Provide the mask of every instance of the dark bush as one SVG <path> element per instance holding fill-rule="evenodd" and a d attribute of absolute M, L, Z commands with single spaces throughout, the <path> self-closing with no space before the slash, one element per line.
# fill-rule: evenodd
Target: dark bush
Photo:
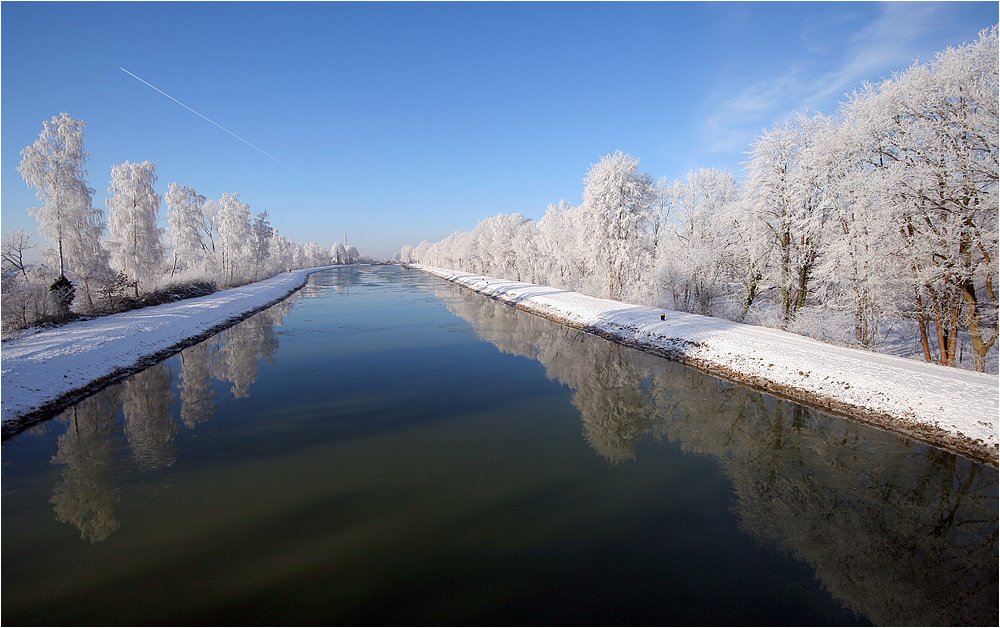
<path fill-rule="evenodd" d="M 160 289 L 144 295 L 139 299 L 141 306 L 145 306 L 158 305 L 196 297 L 205 296 L 214 293 L 217 289 L 215 283 L 202 281 L 189 284 L 172 284 Z"/>
<path fill-rule="evenodd" d="M 70 307 L 74 299 L 75 293 L 75 289 L 71 282 L 62 274 L 49 286 L 49 291 L 52 297 L 57 310 L 56 315 L 57 318 L 68 318 L 70 314 Z"/>

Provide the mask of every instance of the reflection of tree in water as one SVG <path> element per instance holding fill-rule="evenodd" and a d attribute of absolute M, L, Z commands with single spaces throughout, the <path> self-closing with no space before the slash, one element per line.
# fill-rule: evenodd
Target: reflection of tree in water
<path fill-rule="evenodd" d="M 580 409 L 587 440 L 599 454 L 616 464 L 634 457 L 634 445 L 642 436 L 665 437 L 687 451 L 716 457 L 734 484 L 737 511 L 746 530 L 764 542 L 775 545 L 809 563 L 824 586 L 851 609 L 878 624 L 998 624 L 997 471 L 947 453 L 786 402 L 610 343 L 449 286 L 438 293 L 452 312 L 470 322 L 478 335 L 506 352 L 539 360 L 550 377 L 575 389 L 573 403 Z"/>
<path fill-rule="evenodd" d="M 139 465 L 151 469 L 170 466 L 177 459 L 173 441 L 177 427 L 170 410 L 172 373 L 166 363 L 160 363 L 130 377 L 120 383 L 120 398 L 125 424 L 124 431 L 129 445 Z"/>
<path fill-rule="evenodd" d="M 350 287 L 360 284 L 368 280 L 365 273 L 359 272 L 358 267 L 334 269 L 330 271 L 311 275 L 306 284 L 295 294 L 303 298 L 313 298 L 319 296 L 328 288 L 332 288 L 338 292 L 349 292 Z"/>
<path fill-rule="evenodd" d="M 997 520 L 996 473 L 984 474 L 984 468 L 956 455 L 927 448 L 927 464 L 914 464 L 913 456 L 886 454 L 877 467 L 849 453 L 823 465 L 826 455 L 837 455 L 833 447 L 810 449 L 792 446 L 781 461 L 778 456 L 734 460 L 728 466 L 739 497 L 738 508 L 746 528 L 812 564 L 824 586 L 856 612 L 865 614 L 877 625 L 957 625 L 971 622 L 997 625 Z M 788 474 L 787 469 L 823 470 L 825 474 L 805 472 Z"/>
<path fill-rule="evenodd" d="M 67 430 L 58 440 L 58 450 L 51 460 L 52 464 L 63 465 L 61 480 L 57 483 L 50 501 L 54 506 L 57 521 L 74 525 L 81 531 L 81 538 L 94 542 L 102 541 L 119 528 L 113 509 L 114 498 L 111 480 L 112 470 L 113 437 L 119 428 L 115 418 L 114 391 L 102 391 L 64 412 L 57 420 L 67 424 Z"/>
<path fill-rule="evenodd" d="M 252 330 L 246 325 L 249 319 L 223 333 L 224 341 L 219 350 L 220 378 L 232 383 L 231 391 L 236 398 L 245 398 L 249 396 L 249 386 L 255 382 L 258 374 L 258 346 L 252 334 Z"/>
<path fill-rule="evenodd" d="M 648 390 L 642 386 L 642 379 L 623 354 L 620 346 L 609 343 L 604 343 L 594 351 L 588 351 L 586 355 L 580 357 L 591 362 L 592 372 L 603 374 L 577 388 L 573 398 L 574 405 L 582 412 L 586 441 L 602 456 L 614 463 L 619 463 L 634 458 L 634 447 L 637 440 L 650 431 L 654 414 Z"/>
<path fill-rule="evenodd" d="M 249 397 L 250 386 L 256 381 L 259 371 L 259 358 L 272 365 L 279 342 L 273 327 L 282 325 L 283 319 L 290 311 L 295 299 L 290 298 L 239 323 L 199 344 L 183 350 L 180 355 L 182 365 L 180 379 L 181 417 L 187 427 L 191 428 L 211 417 L 217 409 L 211 378 L 232 383 L 231 391 L 236 398 Z"/>
<path fill-rule="evenodd" d="M 180 354 L 181 367 L 180 378 L 180 397 L 181 405 L 180 416 L 186 427 L 192 428 L 211 417 L 216 412 L 216 406 L 214 402 L 214 391 L 210 380 L 212 369 L 212 364 L 208 342 L 203 342 L 183 350 Z"/>
<path fill-rule="evenodd" d="M 546 367 L 547 376 L 574 389 L 573 404 L 581 411 L 586 441 L 603 457 L 616 464 L 634 458 L 634 442 L 650 431 L 653 414 L 649 392 L 641 387 L 643 375 L 621 346 L 610 343 L 594 343 L 586 333 L 559 325 L 487 299 L 471 298 L 448 285 L 438 292 L 437 296 L 445 301 L 450 311 L 472 323 L 477 335 L 495 345 L 503 352 L 538 360 Z"/>
<path fill-rule="evenodd" d="M 120 427 L 114 417 L 118 409 L 122 411 L 126 439 L 138 468 L 155 469 L 172 465 L 176 459 L 174 439 L 178 426 L 170 410 L 172 374 L 167 363 L 159 363 L 80 402 L 63 413 L 58 420 L 67 423 L 67 432 L 58 438 L 58 452 L 50 462 L 65 467 L 51 499 L 58 521 L 75 525 L 81 530 L 82 538 L 95 542 L 103 540 L 119 528 L 114 516 L 112 487 L 114 438 Z M 192 428 L 208 419 L 216 410 L 211 377 L 232 382 L 235 396 L 247 396 L 250 385 L 256 380 L 258 357 L 272 364 L 278 341 L 273 329 L 292 308 L 292 300 L 287 300 L 181 352 L 180 395 L 180 415 L 186 427 Z"/>
<path fill-rule="evenodd" d="M 236 398 L 249 397 L 249 387 L 256 381 L 259 370 L 259 358 L 273 365 L 273 357 L 279 343 L 274 330 L 274 325 L 281 325 L 283 317 L 291 309 L 291 303 L 282 302 L 247 319 L 221 333 L 221 339 L 215 343 L 213 353 L 217 356 L 216 367 L 213 372 L 218 378 L 232 383 L 232 392 Z"/>

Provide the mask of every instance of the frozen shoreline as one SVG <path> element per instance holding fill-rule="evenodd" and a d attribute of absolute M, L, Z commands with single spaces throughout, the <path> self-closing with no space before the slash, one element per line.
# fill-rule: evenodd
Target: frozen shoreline
<path fill-rule="evenodd" d="M 112 382 L 139 371 L 248 317 L 286 298 L 305 284 L 311 274 L 334 267 L 330 266 L 285 272 L 262 281 L 200 297 L 120 313 L 43 330 L 0 343 L 0 391 L 4 437 L 38 417 L 67 406 Z"/>
<path fill-rule="evenodd" d="M 995 375 L 977 373 L 856 349 L 841 347 L 783 331 L 696 315 L 600 299 L 560 289 L 413 264 L 417 268 L 526 311 L 638 349 L 687 364 L 714 375 L 892 431 L 998 466 L 998 408 L 1000 404 L 1000 379 Z"/>

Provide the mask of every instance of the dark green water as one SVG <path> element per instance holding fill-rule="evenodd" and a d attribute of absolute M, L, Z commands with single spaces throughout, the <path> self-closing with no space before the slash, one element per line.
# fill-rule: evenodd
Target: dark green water
<path fill-rule="evenodd" d="M 997 471 L 935 449 L 748 390 L 511 309 L 416 271 L 374 266 L 320 273 L 295 297 L 96 395 L 3 444 L 2 621 L 4 625 L 350 624 L 691 625 L 998 624 Z"/>

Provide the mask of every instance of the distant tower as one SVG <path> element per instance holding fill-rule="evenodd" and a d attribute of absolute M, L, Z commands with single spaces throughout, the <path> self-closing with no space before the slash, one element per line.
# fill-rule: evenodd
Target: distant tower
<path fill-rule="evenodd" d="M 345 231 L 345 236 L 344 240 L 345 248 L 347 245 L 347 234 Z"/>

